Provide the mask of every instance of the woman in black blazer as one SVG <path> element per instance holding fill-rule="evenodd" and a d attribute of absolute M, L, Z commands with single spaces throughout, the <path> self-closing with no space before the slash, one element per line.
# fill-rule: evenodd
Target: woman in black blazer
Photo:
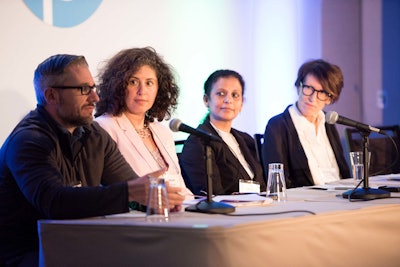
<path fill-rule="evenodd" d="M 234 71 L 230 70 L 217 70 L 209 76 L 204 85 L 204 94 L 203 101 L 209 111 L 203 123 L 198 126 L 199 129 L 220 137 L 223 141 L 219 142 L 213 141 L 209 143 L 212 151 L 212 182 L 213 194 L 217 195 L 224 194 L 231 194 L 235 192 L 239 192 L 239 185 L 250 186 L 241 191 L 255 192 L 265 191 L 265 181 L 263 175 L 262 167 L 257 157 L 254 139 L 247 133 L 236 130 L 231 127 L 233 121 L 242 109 L 245 84 L 241 75 Z M 207 174 L 204 150 L 205 146 L 202 140 L 191 134 L 185 142 L 180 158 L 180 164 L 183 176 L 187 186 L 194 194 L 200 195 L 207 191 Z"/>
<path fill-rule="evenodd" d="M 334 103 L 338 100 L 343 87 L 343 75 L 341 69 L 337 66 L 321 59 L 306 61 L 299 69 L 295 84 L 298 94 L 298 99 L 294 104 L 287 107 L 284 112 L 275 116 L 269 120 L 264 133 L 264 142 L 262 146 L 262 157 L 264 166 L 275 162 L 283 163 L 287 188 L 317 185 L 331 182 L 350 177 L 350 172 L 336 127 L 327 123 L 325 119 L 325 114 L 323 110 L 326 106 Z"/>

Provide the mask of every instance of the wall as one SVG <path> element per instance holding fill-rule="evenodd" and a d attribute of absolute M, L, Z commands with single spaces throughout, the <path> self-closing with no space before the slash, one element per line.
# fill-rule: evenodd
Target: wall
<path fill-rule="evenodd" d="M 326 110 L 335 110 L 341 115 L 361 121 L 363 112 L 362 107 L 362 98 L 363 92 L 361 82 L 362 71 L 361 56 L 362 52 L 361 35 L 361 16 L 360 1 L 356 0 L 324 0 L 322 7 L 322 57 L 338 65 L 342 70 L 344 78 L 344 87 L 338 102 L 326 107 Z M 344 126 L 337 125 L 340 134 L 343 135 Z"/>
<path fill-rule="evenodd" d="M 382 16 L 383 20 L 382 37 L 382 62 L 383 84 L 382 88 L 384 108 L 383 109 L 383 124 L 387 125 L 400 124 L 400 44 L 400 1 L 394 0 L 383 0 L 382 5 Z"/>
<path fill-rule="evenodd" d="M 364 0 L 362 3 L 362 55 L 362 91 L 365 92 L 362 96 L 362 105 L 361 107 L 362 113 L 358 119 L 365 121 L 372 125 L 381 125 L 383 122 L 383 111 L 384 105 L 382 95 L 382 14 L 382 2 L 374 0 Z"/>
<path fill-rule="evenodd" d="M 41 1 L 25 0 L 2 0 L 0 4 L 0 31 L 2 35 L 0 54 L 0 68 L 2 75 L 0 82 L 0 110 L 1 116 L 0 145 L 18 121 L 36 105 L 32 81 L 34 70 L 39 63 L 52 54 L 61 53 L 84 54 L 88 60 L 94 77 L 103 62 L 121 49 L 136 46 L 153 46 L 175 69 L 181 89 L 179 108 L 174 116 L 195 127 L 207 111 L 202 102 L 202 86 L 208 75 L 216 69 L 231 68 L 241 73 L 246 81 L 246 101 L 242 112 L 234 122 L 234 126 L 250 133 L 263 132 L 269 117 L 281 112 L 297 98 L 294 83 L 298 67 L 307 59 L 323 57 L 337 64 L 343 69 L 345 76 L 344 93 L 339 102 L 330 108 L 355 119 L 365 119 L 377 124 L 382 123 L 379 117 L 368 117 L 369 111 L 363 107 L 362 95 L 376 95 L 377 85 L 371 88 L 361 87 L 364 80 L 363 47 L 368 40 L 373 39 L 375 32 L 365 41 L 363 30 L 368 23 L 363 18 L 364 8 L 382 1 L 374 0 L 287 0 L 283 1 L 267 0 L 167 0 L 163 1 L 155 0 L 97 0 L 99 5 L 88 19 L 77 25 L 70 27 L 52 26 L 60 20 L 49 20 L 49 10 L 45 12 L 45 22 L 35 16 L 25 3 L 34 2 L 52 6 L 94 2 L 80 1 L 45 0 Z M 368 62 L 368 66 L 379 66 L 380 58 L 374 55 Z M 61 13 L 72 12 L 67 17 L 76 16 L 74 9 L 63 8 Z M 380 84 L 379 77 L 370 76 L 368 83 Z M 379 21 L 379 9 L 374 14 L 374 8 L 366 9 Z M 176 133 L 176 139 L 185 138 L 184 134 Z"/>

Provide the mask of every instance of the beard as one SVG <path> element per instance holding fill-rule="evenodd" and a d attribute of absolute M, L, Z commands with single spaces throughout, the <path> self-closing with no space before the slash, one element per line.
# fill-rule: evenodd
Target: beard
<path fill-rule="evenodd" d="M 56 110 L 58 118 L 61 120 L 63 126 L 67 128 L 72 127 L 88 126 L 89 125 L 93 122 L 93 117 L 91 113 L 90 116 L 82 116 L 80 112 L 81 111 L 78 107 L 74 110 L 66 110 L 66 111 L 61 108 Z"/>

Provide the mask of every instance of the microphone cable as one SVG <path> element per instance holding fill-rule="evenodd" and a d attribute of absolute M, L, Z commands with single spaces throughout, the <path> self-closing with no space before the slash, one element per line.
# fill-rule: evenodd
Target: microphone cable
<path fill-rule="evenodd" d="M 373 176 L 378 175 L 382 173 L 384 173 L 394 167 L 400 159 L 399 152 L 397 145 L 395 141 L 388 133 L 384 132 L 383 133 L 392 143 L 395 150 L 396 155 L 395 159 L 391 162 L 391 164 L 382 170 L 376 172 L 371 174 L 370 176 Z"/>
<path fill-rule="evenodd" d="M 316 213 L 308 210 L 292 210 L 288 211 L 275 212 L 263 213 L 255 213 L 237 214 L 228 213 L 230 214 L 224 214 L 222 215 L 229 216 L 234 216 L 232 217 L 239 216 L 237 217 L 244 216 L 261 216 L 276 215 L 294 213 L 307 213 L 312 215 L 316 215 Z"/>

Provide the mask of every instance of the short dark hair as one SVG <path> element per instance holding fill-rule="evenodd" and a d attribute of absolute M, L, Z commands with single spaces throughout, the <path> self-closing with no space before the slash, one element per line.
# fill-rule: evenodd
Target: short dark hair
<path fill-rule="evenodd" d="M 244 96 L 245 86 L 245 82 L 243 78 L 238 72 L 228 69 L 221 69 L 213 72 L 207 79 L 204 84 L 204 94 L 208 97 L 210 97 L 211 89 L 212 91 L 212 86 L 221 78 L 233 77 L 237 79 L 238 79 L 239 82 L 242 88 L 242 97 Z M 208 111 L 207 113 L 202 120 L 202 122 L 205 122 L 210 120 L 210 115 Z"/>
<path fill-rule="evenodd" d="M 47 87 L 63 82 L 62 81 L 65 69 L 69 66 L 74 65 L 84 65 L 89 66 L 84 56 L 64 54 L 58 54 L 52 56 L 48 58 L 38 65 L 34 73 L 34 86 L 37 100 L 38 104 L 46 104 L 46 100 L 44 96 L 44 92 Z"/>
<path fill-rule="evenodd" d="M 150 66 L 156 73 L 158 84 L 158 92 L 154 104 L 146 114 L 145 121 L 153 122 L 155 118 L 159 121 L 170 118 L 173 111 L 176 110 L 179 92 L 179 88 L 175 80 L 171 66 L 165 63 L 161 57 L 156 52 L 152 47 L 145 47 L 143 48 L 136 48 L 126 49 L 121 51 L 111 58 L 100 72 L 99 77 L 99 83 L 97 90 L 100 100 L 96 105 L 96 117 L 107 113 L 116 116 L 120 115 L 126 108 L 125 98 L 126 96 L 126 89 L 130 78 L 139 68 L 145 65 Z"/>
<path fill-rule="evenodd" d="M 244 80 L 241 75 L 237 72 L 232 70 L 226 69 L 220 69 L 222 70 L 217 70 L 212 73 L 207 79 L 204 84 L 204 94 L 205 94 L 210 97 L 210 93 L 213 85 L 214 84 L 221 78 L 232 77 L 237 78 L 242 88 L 242 97 L 244 94 L 245 88 L 245 84 Z"/>
<path fill-rule="evenodd" d="M 321 84 L 324 90 L 328 93 L 332 95 L 332 103 L 336 102 L 339 98 L 342 89 L 344 85 L 343 79 L 343 75 L 341 69 L 336 65 L 330 63 L 321 59 L 311 60 L 306 62 L 300 67 L 298 71 L 298 75 L 296 80 L 295 85 L 298 89 L 300 87 L 300 83 L 303 83 L 306 76 L 310 74 L 316 77 Z"/>

